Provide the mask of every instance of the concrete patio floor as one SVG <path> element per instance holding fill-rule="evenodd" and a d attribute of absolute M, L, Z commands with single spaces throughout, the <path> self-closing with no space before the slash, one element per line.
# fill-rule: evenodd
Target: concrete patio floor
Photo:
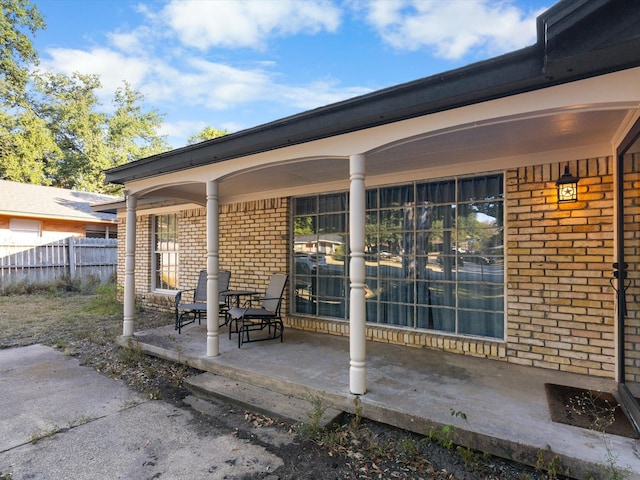
<path fill-rule="evenodd" d="M 549 462 L 556 455 L 574 478 L 589 478 L 597 469 L 611 465 L 610 453 L 616 468 L 628 469 L 629 479 L 640 480 L 640 440 L 615 435 L 602 435 L 594 431 L 552 422 L 548 408 L 544 384 L 552 383 L 614 393 L 617 387 L 614 381 L 555 371 L 515 365 L 504 362 L 453 354 L 434 350 L 411 348 L 376 342 L 367 342 L 367 394 L 357 397 L 349 393 L 349 338 L 286 329 L 283 343 L 272 341 L 246 344 L 239 350 L 235 334 L 229 341 L 227 327 L 220 327 L 220 356 L 206 357 L 206 327 L 193 324 L 184 328 L 180 336 L 171 326 L 135 333 L 133 340 L 146 353 L 186 364 L 198 369 L 301 399 L 321 398 L 324 406 L 352 413 L 359 402 L 363 417 L 426 435 L 433 429 L 438 433 L 445 424 L 455 426 L 455 443 L 534 466 L 541 451 Z M 131 340 L 121 336 L 120 343 L 126 345 Z M 608 478 L 596 474 L 593 478 Z"/>

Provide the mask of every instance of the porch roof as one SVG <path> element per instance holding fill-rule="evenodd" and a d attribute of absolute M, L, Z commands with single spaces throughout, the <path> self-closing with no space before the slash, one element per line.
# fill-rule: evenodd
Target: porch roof
<path fill-rule="evenodd" d="M 640 65 L 640 16 L 638 3 L 615 0 L 563 0 L 537 18 L 538 39 L 534 45 L 496 58 L 312 110 L 211 140 L 177 149 L 107 170 L 106 180 L 112 183 L 123 184 L 325 139 L 361 131 L 446 111 L 521 94 L 622 70 Z M 451 136 L 447 143 L 431 145 L 439 152 L 453 149 L 452 145 L 466 145 L 481 138 L 513 138 L 514 131 L 501 121 L 505 127 L 476 132 L 472 137 L 461 135 Z M 574 118 L 581 126 L 592 125 L 591 129 L 586 128 L 585 139 L 602 125 L 614 125 L 601 134 L 602 140 L 622 123 L 625 113 L 622 108 L 614 118 L 609 111 L 600 116 L 593 114 Z M 512 151 L 526 150 L 526 145 L 543 137 L 549 139 L 551 149 L 555 144 L 543 121 L 517 125 L 518 131 L 536 131 L 535 140 L 526 134 Z M 557 129 L 557 122 L 576 123 L 563 112 L 564 117 L 559 117 L 550 123 Z M 332 161 L 328 155 L 322 160 L 325 164 Z M 502 148 L 509 147 L 508 142 L 501 142 Z M 487 148 L 487 159 L 493 149 Z M 581 141 L 574 137 L 572 145 Z M 174 199 L 182 193 L 174 191 Z M 421 144 L 420 151 L 429 151 Z M 321 171 L 314 168 L 314 177 Z"/>

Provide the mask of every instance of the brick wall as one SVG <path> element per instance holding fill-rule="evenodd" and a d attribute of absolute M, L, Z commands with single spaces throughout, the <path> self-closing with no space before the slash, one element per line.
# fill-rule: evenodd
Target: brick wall
<path fill-rule="evenodd" d="M 235 289 L 252 289 L 262 292 L 266 290 L 271 273 L 278 272 L 288 273 L 289 245 L 288 221 L 289 217 L 289 200 L 284 198 L 257 201 L 221 206 L 219 221 L 220 241 L 219 255 L 220 269 L 231 270 L 231 287 Z M 195 288 L 200 270 L 206 269 L 207 263 L 206 236 L 206 208 L 180 211 L 178 217 L 180 250 L 179 255 L 180 267 L 178 283 L 181 289 Z M 151 293 L 151 215 L 137 216 L 135 284 L 137 301 L 141 306 L 166 310 L 173 309 L 173 296 Z M 123 239 L 118 246 L 118 280 L 122 284 L 124 276 L 126 217 L 120 216 L 118 236 Z M 287 311 L 288 299 L 284 299 L 283 313 Z"/>
<path fill-rule="evenodd" d="M 231 270 L 231 289 L 254 289 L 258 291 L 265 291 L 271 274 L 277 272 L 289 273 L 290 237 L 288 224 L 290 216 L 289 209 L 290 203 L 288 198 L 269 199 L 222 206 L 220 210 L 220 269 Z M 283 314 L 288 312 L 288 293 L 282 307 Z"/>
<path fill-rule="evenodd" d="M 514 363 L 606 377 L 614 376 L 614 293 L 610 283 L 613 258 L 613 188 L 612 161 L 609 157 L 569 162 L 570 172 L 579 177 L 579 202 L 560 205 L 556 202 L 555 181 L 561 175 L 561 165 L 544 165 L 508 171 L 506 175 L 507 224 L 507 360 Z"/>

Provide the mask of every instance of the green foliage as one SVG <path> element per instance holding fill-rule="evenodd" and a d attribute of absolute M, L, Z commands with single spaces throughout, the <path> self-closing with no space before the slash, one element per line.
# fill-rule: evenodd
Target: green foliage
<path fill-rule="evenodd" d="M 296 235 L 311 235 L 315 233 L 314 217 L 308 216 L 310 217 L 296 217 L 294 221 L 295 222 L 294 229 Z"/>
<path fill-rule="evenodd" d="M 456 428 L 452 425 L 443 425 L 439 430 L 434 428 L 430 428 L 428 435 L 429 440 L 430 440 L 447 449 L 447 450 L 451 450 L 454 445 L 454 439 L 456 435 Z"/>
<path fill-rule="evenodd" d="M 468 421 L 466 413 L 452 409 L 450 409 L 451 416 L 452 416 L 463 419 L 463 420 Z"/>
<path fill-rule="evenodd" d="M 14 105 L 19 102 L 29 78 L 29 69 L 38 63 L 38 55 L 32 44 L 30 36 L 35 34 L 38 30 L 45 28 L 45 23 L 36 6 L 31 4 L 30 0 L 0 0 L 0 44 L 0 95 L 2 102 Z"/>
<path fill-rule="evenodd" d="M 189 145 L 204 141 L 214 139 L 219 137 L 224 136 L 230 133 L 228 130 L 220 130 L 210 126 L 207 126 L 197 133 L 191 136 L 186 140 Z"/>
<path fill-rule="evenodd" d="M 546 478 L 549 480 L 557 480 L 562 473 L 562 467 L 560 458 L 556 455 L 552 455 L 550 448 L 546 450 L 539 450 L 537 454 L 537 459 L 535 467 L 538 472 L 546 472 Z"/>
<path fill-rule="evenodd" d="M 320 421 L 326 410 L 323 404 L 321 396 L 314 396 L 308 399 L 312 407 L 311 411 L 308 412 L 309 422 L 301 426 L 301 431 L 305 434 L 311 436 L 315 436 L 319 435 L 323 428 L 320 425 Z"/>
<path fill-rule="evenodd" d="M 94 191 L 104 193 L 118 193 L 119 187 L 105 185 L 103 170 L 167 150 L 169 146 L 156 132 L 162 124 L 161 116 L 155 111 L 143 112 L 140 106 L 142 95 L 131 89 L 127 83 L 116 92 L 114 102 L 116 108 L 113 114 L 103 113 L 97 97 L 101 84 L 98 76 L 75 73 L 69 76 L 47 72 L 36 72 L 32 75 L 33 85 L 25 108 L 13 109 L 11 116 L 5 111 L 3 115 L 7 132 L 4 142 L 7 149 L 0 162 L 0 172 L 6 179 L 86 191 Z"/>
<path fill-rule="evenodd" d="M 119 358 L 121 362 L 125 365 L 130 367 L 146 363 L 146 355 L 140 348 L 137 343 L 129 342 L 129 346 L 120 348 L 119 353 Z"/>
<path fill-rule="evenodd" d="M 68 275 L 64 275 L 54 281 L 46 282 L 31 282 L 27 279 L 7 285 L 0 293 L 5 296 L 14 295 L 31 295 L 40 294 L 56 296 L 72 294 L 92 295 L 101 292 L 102 287 L 108 289 L 116 287 L 102 286 L 99 278 L 95 276 L 90 276 L 84 279 L 78 277 L 72 278 Z M 105 304 L 113 299 L 104 299 Z"/>
<path fill-rule="evenodd" d="M 106 113 L 98 99 L 97 92 L 102 86 L 99 76 L 79 73 L 68 75 L 36 70 L 38 55 L 33 47 L 30 36 L 45 25 L 36 7 L 27 0 L 0 0 L 0 94 L 0 177 L 13 181 L 104 193 L 119 194 L 122 187 L 105 184 L 103 170 L 165 151 L 170 148 L 165 138 L 157 133 L 162 124 L 162 117 L 156 110 L 144 111 L 140 108 L 144 97 L 127 83 L 115 92 L 113 113 Z"/>
<path fill-rule="evenodd" d="M 34 444 L 43 439 L 56 435 L 61 429 L 56 425 L 54 425 L 48 429 L 41 429 L 29 435 L 29 442 Z"/>
<path fill-rule="evenodd" d="M 90 310 L 94 313 L 108 315 L 114 315 L 122 313 L 122 306 L 118 299 L 118 285 L 114 282 L 98 285 L 95 292 L 96 294 L 90 305 Z"/>

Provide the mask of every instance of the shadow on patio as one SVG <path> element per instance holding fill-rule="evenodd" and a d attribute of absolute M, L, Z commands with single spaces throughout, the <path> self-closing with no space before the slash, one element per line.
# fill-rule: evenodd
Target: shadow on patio
<path fill-rule="evenodd" d="M 630 470 L 630 479 L 640 479 L 640 441 L 615 435 L 607 435 L 605 441 L 600 433 L 551 421 L 545 391 L 545 382 L 609 392 L 616 391 L 616 382 L 568 373 L 508 364 L 504 362 L 459 355 L 428 349 L 418 349 L 367 341 L 367 393 L 359 398 L 363 417 L 426 435 L 432 429 L 453 424 L 457 434 L 456 443 L 534 466 L 539 452 L 546 452 L 551 457 L 557 455 L 576 478 L 584 478 L 595 470 L 594 465 L 609 466 L 607 449 L 616 456 L 615 467 Z M 171 326 L 135 333 L 134 340 L 145 353 L 186 364 L 197 369 L 237 380 L 304 400 L 320 397 L 324 406 L 354 413 L 357 397 L 349 393 L 349 338 L 286 329 L 283 344 L 278 341 L 246 344 L 239 350 L 235 336 L 229 341 L 227 327 L 220 327 L 220 356 L 206 357 L 206 327 L 195 324 L 184 329 L 180 336 Z M 120 343 L 127 346 L 128 338 L 120 337 Z M 466 419 L 456 416 L 455 412 L 465 413 Z"/>

